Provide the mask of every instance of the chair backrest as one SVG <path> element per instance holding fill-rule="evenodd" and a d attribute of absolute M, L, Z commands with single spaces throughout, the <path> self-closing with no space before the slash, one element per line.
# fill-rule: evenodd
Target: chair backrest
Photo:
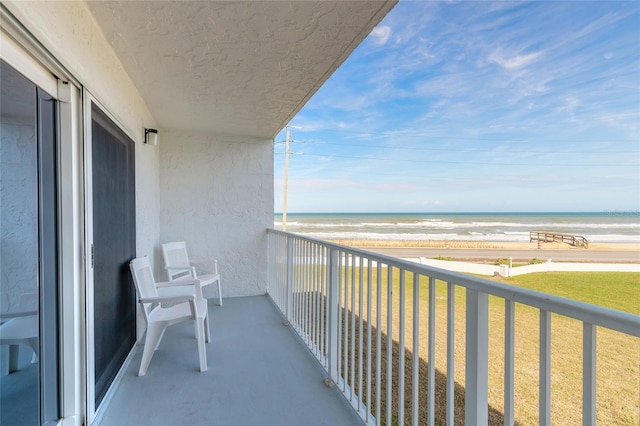
<path fill-rule="evenodd" d="M 190 266 L 185 241 L 181 241 L 179 242 L 173 242 L 162 244 L 162 251 L 165 264 L 167 268 Z M 194 279 L 198 277 L 193 275 L 193 269 L 167 269 L 168 278 L 170 282 L 181 278 L 190 279 Z"/>
<path fill-rule="evenodd" d="M 139 298 L 158 297 L 158 293 L 150 264 L 147 257 L 133 259 L 130 263 L 130 268 L 138 297 Z M 152 304 L 143 304 L 145 319 L 153 307 Z"/>

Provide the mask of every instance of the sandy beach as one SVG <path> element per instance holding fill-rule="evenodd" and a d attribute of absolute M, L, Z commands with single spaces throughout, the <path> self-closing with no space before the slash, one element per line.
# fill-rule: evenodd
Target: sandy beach
<path fill-rule="evenodd" d="M 442 240 L 416 241 L 408 240 L 390 240 L 338 239 L 330 241 L 334 243 L 353 247 L 370 248 L 452 248 L 475 249 L 512 249 L 525 250 L 527 249 L 538 250 L 538 242 L 522 242 L 478 241 L 456 240 L 452 241 Z M 540 249 L 545 250 L 565 250 L 612 251 L 633 251 L 640 252 L 640 243 L 591 243 L 588 249 L 573 247 L 567 244 L 555 242 L 553 243 L 540 243 Z"/>
<path fill-rule="evenodd" d="M 556 243 L 516 242 L 466 241 L 462 240 L 450 241 L 426 241 L 352 240 L 334 240 L 330 242 L 347 246 L 360 248 L 387 255 L 404 258 L 426 257 L 430 258 L 439 257 L 448 257 L 459 260 L 494 259 L 505 257 L 512 257 L 516 259 L 529 260 L 534 258 L 543 259 L 551 258 L 555 261 L 566 261 L 616 263 L 640 263 L 640 243 L 592 243 L 587 249 L 575 247 L 562 243 Z"/>

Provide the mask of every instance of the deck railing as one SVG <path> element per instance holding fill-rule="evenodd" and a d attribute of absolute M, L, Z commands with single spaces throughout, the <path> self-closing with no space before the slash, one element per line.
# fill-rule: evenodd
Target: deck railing
<path fill-rule="evenodd" d="M 563 421 L 570 413 L 586 425 L 595 425 L 601 394 L 596 395 L 596 377 L 601 378 L 597 342 L 596 329 L 621 335 L 636 349 L 640 335 L 640 316 L 620 312 L 474 277 L 425 266 L 416 263 L 274 230 L 268 230 L 269 248 L 268 294 L 327 372 L 327 384 L 337 386 L 367 424 L 434 424 L 446 419 L 446 424 L 512 424 L 516 422 L 550 424 L 553 404 L 554 419 Z M 560 408 L 552 400 L 552 393 L 565 372 L 552 370 L 552 346 L 562 343 L 572 333 L 577 334 L 581 363 L 563 367 L 578 370 L 577 399 L 581 399 L 581 408 Z M 621 370 L 631 375 L 630 404 L 621 408 L 638 422 L 639 383 L 638 378 L 638 353 L 631 353 Z M 520 412 L 517 399 L 532 398 L 514 390 L 523 383 L 533 394 L 536 420 L 519 420 L 515 415 Z M 516 384 L 516 376 L 521 374 L 521 348 L 536 352 L 533 379 L 523 376 Z M 533 312 L 534 324 L 521 325 L 516 319 L 516 306 L 527 316 Z M 565 327 L 552 340 L 552 322 Z M 497 366 L 499 382 L 488 372 Z M 496 303 L 500 314 L 496 324 Z M 527 327 L 533 327 L 536 333 L 528 333 Z"/>

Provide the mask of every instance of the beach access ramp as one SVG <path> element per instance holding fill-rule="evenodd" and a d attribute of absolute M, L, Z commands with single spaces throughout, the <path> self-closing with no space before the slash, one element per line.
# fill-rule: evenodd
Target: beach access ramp
<path fill-rule="evenodd" d="M 583 236 L 561 233 L 552 232 L 546 231 L 530 231 L 530 242 L 536 242 L 540 243 L 545 242 L 557 242 L 566 243 L 572 246 L 576 247 L 589 248 L 589 243 L 588 239 Z"/>

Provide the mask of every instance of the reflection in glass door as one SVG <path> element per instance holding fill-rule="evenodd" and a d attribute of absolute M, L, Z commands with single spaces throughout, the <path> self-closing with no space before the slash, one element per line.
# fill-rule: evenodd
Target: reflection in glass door
<path fill-rule="evenodd" d="M 56 421 L 59 417 L 58 391 L 57 234 L 56 173 L 56 105 L 53 99 L 3 61 L 0 61 L 0 280 L 0 424 L 35 425 Z"/>

